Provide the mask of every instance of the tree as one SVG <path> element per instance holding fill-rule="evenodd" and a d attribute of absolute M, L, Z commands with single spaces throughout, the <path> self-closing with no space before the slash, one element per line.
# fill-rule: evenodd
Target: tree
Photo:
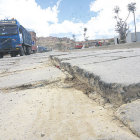
<path fill-rule="evenodd" d="M 118 17 L 118 14 L 120 10 L 120 9 L 117 5 L 114 9 L 114 11 L 117 15 Z"/>
<path fill-rule="evenodd" d="M 85 39 L 84 47 L 87 48 L 88 48 L 88 43 L 87 40 L 88 42 L 88 37 L 86 36 L 87 30 L 87 28 L 84 28 L 84 41 Z"/>
<path fill-rule="evenodd" d="M 73 48 L 75 48 L 76 42 L 75 44 L 76 40 L 75 34 L 72 35 L 74 41 L 73 44 Z"/>
<path fill-rule="evenodd" d="M 126 41 L 126 37 L 128 33 L 128 29 L 129 29 L 126 22 L 125 22 L 120 19 L 117 23 L 115 30 L 116 31 L 119 33 L 120 37 L 120 43 L 125 43 Z"/>
<path fill-rule="evenodd" d="M 86 36 L 87 28 L 84 28 L 84 38 L 86 42 Z"/>
<path fill-rule="evenodd" d="M 136 3 L 131 2 L 133 3 L 128 4 L 128 9 L 129 13 L 132 12 L 134 17 L 134 21 L 135 31 L 135 41 L 137 41 L 136 28 L 135 14 L 136 8 Z"/>
<path fill-rule="evenodd" d="M 74 41 L 76 40 L 75 35 L 74 33 L 72 36 L 72 37 Z"/>
<path fill-rule="evenodd" d="M 128 19 L 129 15 L 129 13 L 127 17 L 124 21 L 119 17 L 120 8 L 117 6 L 114 8 L 114 13 L 117 15 L 113 18 L 115 18 L 117 23 L 115 29 L 115 31 L 119 33 L 120 39 L 120 43 L 125 43 L 126 41 L 126 37 L 128 33 L 128 31 L 129 29 L 127 24 L 126 21 Z"/>

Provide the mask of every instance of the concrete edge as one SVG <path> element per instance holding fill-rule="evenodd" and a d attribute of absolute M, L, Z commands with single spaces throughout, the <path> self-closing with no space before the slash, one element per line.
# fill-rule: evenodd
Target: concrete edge
<path fill-rule="evenodd" d="M 60 69 L 64 69 L 66 71 L 74 77 L 75 77 L 83 83 L 84 83 L 95 91 L 97 92 L 115 106 L 117 107 L 125 103 L 127 103 L 137 99 L 140 98 L 140 83 L 136 84 L 128 85 L 127 86 L 122 84 L 112 83 L 106 83 L 100 79 L 100 77 L 94 74 L 84 70 L 85 69 L 82 69 L 77 66 L 71 66 L 71 64 L 66 62 L 64 62 L 60 59 L 56 58 L 58 57 L 54 55 L 50 55 L 50 57 L 49 57 L 53 65 L 59 66 Z"/>
<path fill-rule="evenodd" d="M 139 106 L 137 106 L 137 103 L 140 103 L 140 99 L 136 100 L 130 103 L 124 104 L 120 107 L 119 107 L 115 113 L 115 117 L 116 115 L 117 117 L 123 124 L 129 128 L 132 132 L 133 133 L 140 138 L 140 133 L 139 129 L 140 131 L 139 121 L 137 119 L 136 120 L 134 116 L 139 116 Z"/>

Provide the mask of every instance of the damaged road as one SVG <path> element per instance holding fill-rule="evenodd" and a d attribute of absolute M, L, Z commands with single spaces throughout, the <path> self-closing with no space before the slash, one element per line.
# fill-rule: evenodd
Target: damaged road
<path fill-rule="evenodd" d="M 8 57 L 0 60 L 0 128 L 0 139 L 3 140 L 44 140 L 139 140 L 139 137 L 132 133 L 132 131 L 119 120 L 116 118 L 115 113 L 116 109 L 113 108 L 112 104 L 105 102 L 105 100 L 95 92 L 91 91 L 87 86 L 81 83 L 67 73 L 62 71 L 51 64 L 49 60 L 49 53 L 44 53 L 40 54 L 35 54 L 30 56 L 26 56 L 13 58 Z M 89 95 L 92 99 L 88 98 Z"/>

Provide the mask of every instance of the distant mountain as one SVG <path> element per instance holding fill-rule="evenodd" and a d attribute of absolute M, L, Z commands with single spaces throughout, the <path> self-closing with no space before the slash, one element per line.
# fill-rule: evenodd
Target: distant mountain
<path fill-rule="evenodd" d="M 74 41 L 70 39 L 65 37 L 64 38 L 50 37 L 52 36 L 48 37 L 37 37 L 37 45 L 40 46 L 46 47 L 58 50 L 62 50 L 71 49 L 69 48 L 74 47 Z"/>

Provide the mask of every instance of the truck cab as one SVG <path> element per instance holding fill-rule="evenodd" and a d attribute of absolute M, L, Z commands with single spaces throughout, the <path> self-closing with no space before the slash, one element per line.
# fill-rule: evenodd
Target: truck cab
<path fill-rule="evenodd" d="M 32 46 L 30 34 L 28 34 L 28 33 L 24 27 L 20 25 L 18 21 L 13 19 L 11 20 L 0 20 L 0 58 L 2 58 L 4 54 L 9 54 L 13 57 L 14 57 L 19 54 L 21 55 L 21 56 L 25 54 L 29 54 L 29 48 Z"/>
<path fill-rule="evenodd" d="M 83 44 L 79 42 L 77 44 L 76 42 L 75 49 L 81 49 L 83 46 Z"/>

